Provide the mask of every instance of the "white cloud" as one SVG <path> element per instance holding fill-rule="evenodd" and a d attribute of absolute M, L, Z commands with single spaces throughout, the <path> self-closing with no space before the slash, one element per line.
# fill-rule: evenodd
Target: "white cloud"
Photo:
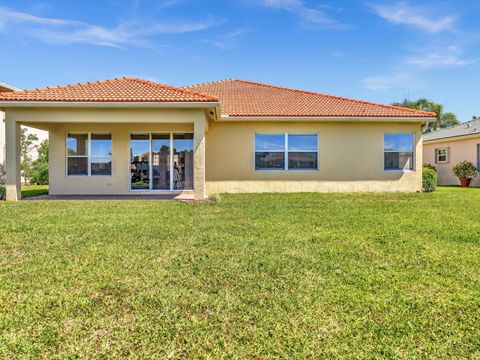
<path fill-rule="evenodd" d="M 438 49 L 434 49 L 437 51 L 430 51 L 421 53 L 406 59 L 405 63 L 409 65 L 413 65 L 419 67 L 427 69 L 432 68 L 454 66 L 465 66 L 470 65 L 477 62 L 477 60 L 463 58 L 463 49 L 458 46 L 453 45 L 445 48 L 442 52 L 438 52 Z"/>
<path fill-rule="evenodd" d="M 396 88 L 410 88 L 418 85 L 418 81 L 413 79 L 411 75 L 407 73 L 395 73 L 397 74 L 385 75 L 373 76 L 365 78 L 362 82 L 367 90 L 381 92 L 390 90 Z"/>
<path fill-rule="evenodd" d="M 306 24 L 320 28 L 327 29 L 346 29 L 352 26 L 343 23 L 331 17 L 324 11 L 317 8 L 307 7 L 302 0 L 258 0 L 254 2 L 261 6 L 280 9 L 291 12 L 302 19 Z"/>
<path fill-rule="evenodd" d="M 429 54 L 423 57 L 411 58 L 406 61 L 407 64 L 416 65 L 427 68 L 441 67 L 446 66 L 463 66 L 470 65 L 476 62 L 475 60 L 470 60 L 459 58 L 458 56 L 441 54 L 433 53 L 435 54 Z"/>
<path fill-rule="evenodd" d="M 230 47 L 231 45 L 237 41 L 237 39 L 249 31 L 247 30 L 242 28 L 222 35 L 217 37 L 216 39 L 202 39 L 201 42 L 207 44 L 211 45 L 218 48 L 223 49 Z"/>
<path fill-rule="evenodd" d="M 405 2 L 398 2 L 390 5 L 380 5 L 372 6 L 373 11 L 379 16 L 388 21 L 394 24 L 414 26 L 432 33 L 436 33 L 453 30 L 458 17 L 454 15 L 435 16 L 431 15 L 436 12 L 436 7 L 427 7 L 413 6 L 409 5 Z"/>
<path fill-rule="evenodd" d="M 197 22 L 153 22 L 147 23 L 132 21 L 125 21 L 116 26 L 111 28 L 79 21 L 41 17 L 0 7 L 0 27 L 4 31 L 14 30 L 39 39 L 46 42 L 62 45 L 80 43 L 121 48 L 127 46 L 149 46 L 148 38 L 152 36 L 163 34 L 171 34 L 193 32 L 207 29 L 218 24 L 218 23 L 212 20 L 208 20 Z"/>

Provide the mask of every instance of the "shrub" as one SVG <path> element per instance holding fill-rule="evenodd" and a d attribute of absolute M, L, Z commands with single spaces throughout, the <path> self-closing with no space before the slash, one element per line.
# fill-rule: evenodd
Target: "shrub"
<path fill-rule="evenodd" d="M 469 161 L 463 161 L 453 166 L 452 170 L 455 176 L 459 178 L 474 178 L 477 174 L 477 170 L 473 163 Z"/>
<path fill-rule="evenodd" d="M 4 200 L 5 198 L 5 187 L 0 185 L 0 200 Z"/>
<path fill-rule="evenodd" d="M 424 164 L 423 166 L 424 168 L 428 168 L 434 170 L 436 173 L 437 171 L 437 170 L 435 166 L 431 164 Z"/>
<path fill-rule="evenodd" d="M 438 181 L 438 176 L 436 171 L 428 167 L 423 167 L 422 176 L 422 190 L 425 192 L 431 192 L 435 191 Z"/>
<path fill-rule="evenodd" d="M 27 173 L 28 178 L 29 178 L 31 183 L 41 185 L 47 185 L 49 180 L 48 172 L 48 168 L 49 148 L 48 140 L 46 140 L 38 147 L 38 160 L 33 161 Z"/>

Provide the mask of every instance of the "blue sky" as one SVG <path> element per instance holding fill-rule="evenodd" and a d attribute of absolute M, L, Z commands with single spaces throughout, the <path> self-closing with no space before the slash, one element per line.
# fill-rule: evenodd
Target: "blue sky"
<path fill-rule="evenodd" d="M 0 80 L 22 88 L 40 87 L 126 76 L 138 77 L 178 86 L 227 78 L 240 78 L 385 103 L 402 100 L 406 96 L 412 99 L 426 97 L 444 104 L 447 111 L 454 111 L 463 122 L 480 113 L 480 40 L 480 1 L 361 1 L 257 0 L 98 0 L 0 1 Z"/>

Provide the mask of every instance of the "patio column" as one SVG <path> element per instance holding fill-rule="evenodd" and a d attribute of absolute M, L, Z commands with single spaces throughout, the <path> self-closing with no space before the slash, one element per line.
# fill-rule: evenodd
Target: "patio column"
<path fill-rule="evenodd" d="M 200 118 L 195 120 L 194 125 L 194 174 L 193 172 L 194 180 L 194 196 L 195 200 L 205 200 L 205 145 L 206 118 Z"/>
<path fill-rule="evenodd" d="M 5 121 L 5 141 L 6 163 L 6 200 L 16 201 L 21 199 L 21 152 L 20 147 L 21 143 L 20 138 L 20 124 L 14 120 L 8 120 L 8 112 Z"/>

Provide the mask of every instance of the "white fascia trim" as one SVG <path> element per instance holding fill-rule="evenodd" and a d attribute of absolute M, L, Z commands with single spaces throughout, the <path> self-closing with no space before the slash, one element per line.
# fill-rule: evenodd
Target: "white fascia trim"
<path fill-rule="evenodd" d="M 236 122 L 237 121 L 241 122 L 256 121 L 308 121 L 331 122 L 390 122 L 396 122 L 429 123 L 437 120 L 436 118 L 418 117 L 290 117 L 292 116 L 284 117 L 240 117 L 235 116 L 221 115 L 220 121 Z"/>
<path fill-rule="evenodd" d="M 0 108 L 85 108 L 161 108 L 204 108 L 219 107 L 221 103 L 217 102 L 72 102 L 36 101 L 0 101 Z"/>

